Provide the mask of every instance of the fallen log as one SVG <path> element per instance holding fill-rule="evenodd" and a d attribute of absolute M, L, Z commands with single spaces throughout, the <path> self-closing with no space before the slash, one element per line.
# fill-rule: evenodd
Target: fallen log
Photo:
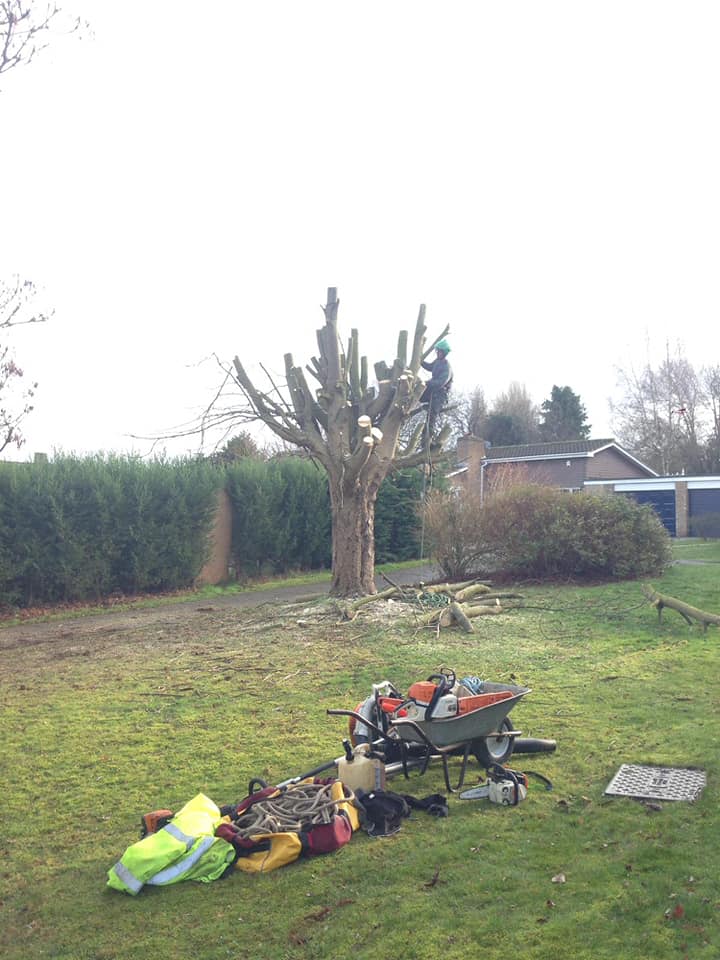
<path fill-rule="evenodd" d="M 453 601 L 448 605 L 454 619 L 466 633 L 471 633 L 475 631 L 472 624 L 466 613 L 457 601 Z"/>
<path fill-rule="evenodd" d="M 455 622 L 461 622 L 453 609 L 453 604 L 449 604 L 433 610 L 419 617 L 418 622 L 422 625 L 431 625 L 438 624 L 442 627 L 452 626 Z M 455 604 L 463 616 L 469 620 L 482 616 L 499 614 L 505 611 L 499 604 L 491 605 L 462 606 Z"/>
<path fill-rule="evenodd" d="M 467 607 L 463 608 L 466 615 L 469 619 L 474 619 L 481 616 L 502 614 L 504 610 L 502 606 L 498 603 L 494 605 L 480 605 Z"/>
<path fill-rule="evenodd" d="M 424 592 L 430 594 L 446 594 L 454 596 L 459 592 L 482 583 L 476 579 L 455 583 L 448 582 L 441 584 L 436 584 L 424 586 Z"/>
<path fill-rule="evenodd" d="M 461 603 L 466 602 L 474 597 L 491 592 L 491 587 L 483 583 L 479 583 L 463 589 L 455 591 L 454 596 L 456 601 Z"/>
<path fill-rule="evenodd" d="M 390 599 L 401 595 L 401 590 L 395 585 L 375 594 L 363 596 L 353 601 L 349 601 L 341 604 L 340 609 L 343 619 L 351 621 L 356 617 L 360 609 L 364 606 L 379 600 Z"/>
<path fill-rule="evenodd" d="M 709 613 L 692 606 L 676 598 L 657 592 L 649 584 L 643 587 L 643 592 L 646 597 L 657 610 L 659 623 L 662 619 L 662 612 L 665 607 L 672 609 L 679 613 L 690 626 L 695 619 L 703 626 L 703 632 L 707 632 L 707 625 L 713 625 L 720 626 L 720 615 Z"/>

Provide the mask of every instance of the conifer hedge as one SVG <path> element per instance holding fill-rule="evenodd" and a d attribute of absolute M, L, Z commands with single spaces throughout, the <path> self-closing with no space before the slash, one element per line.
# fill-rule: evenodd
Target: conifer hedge
<path fill-rule="evenodd" d="M 81 458 L 61 456 L 50 462 L 0 463 L 0 606 L 21 606 L 102 599 L 116 593 L 133 594 L 173 590 L 191 586 L 206 560 L 219 489 L 225 485 L 233 507 L 233 558 L 240 578 L 330 567 L 331 559 L 331 519 L 327 480 L 323 470 L 310 461 L 293 456 L 267 460 L 247 456 L 227 465 L 204 460 L 144 460 L 101 455 Z M 411 559 L 419 555 L 418 505 L 423 480 L 419 471 L 406 471 L 388 477 L 379 492 L 376 510 L 376 561 Z"/>
<path fill-rule="evenodd" d="M 86 458 L 61 457 L 49 463 L 0 463 L 0 604 L 26 606 L 35 604 L 99 599 L 118 592 L 127 594 L 171 590 L 192 584 L 207 557 L 209 533 L 216 508 L 217 491 L 223 480 L 222 474 L 205 461 L 150 461 L 98 455 Z"/>
<path fill-rule="evenodd" d="M 227 468 L 227 488 L 233 507 L 233 555 L 236 569 L 240 578 L 284 573 L 288 571 L 329 568 L 331 561 L 331 517 L 328 487 L 325 472 L 310 461 L 297 457 L 286 457 L 268 461 L 252 458 L 242 458 Z M 413 559 L 419 556 L 420 527 L 417 508 L 422 491 L 422 476 L 418 470 L 407 470 L 388 476 L 378 492 L 375 521 L 376 559 L 378 563 Z"/>

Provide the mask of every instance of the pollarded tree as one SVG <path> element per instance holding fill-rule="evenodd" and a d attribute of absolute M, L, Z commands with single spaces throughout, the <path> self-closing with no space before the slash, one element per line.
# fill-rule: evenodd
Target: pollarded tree
<path fill-rule="evenodd" d="M 312 391 L 303 369 L 295 364 L 291 354 L 285 354 L 286 389 L 284 393 L 273 382 L 269 391 L 260 391 L 252 382 L 239 358 L 234 359 L 235 378 L 256 417 L 284 441 L 304 450 L 325 468 L 329 482 L 332 522 L 332 595 L 349 596 L 374 593 L 374 510 L 379 487 L 389 471 L 439 460 L 450 428 L 445 426 L 437 438 L 425 438 L 425 422 L 423 417 L 407 441 L 400 443 L 401 426 L 413 416 L 424 385 L 419 375 L 421 364 L 436 342 L 448 332 L 448 327 L 425 348 L 425 305 L 421 305 L 411 345 L 406 331 L 400 331 L 394 362 L 374 364 L 377 386 L 370 385 L 367 359 L 360 356 L 358 331 L 353 328 L 345 351 L 339 338 L 337 321 L 338 307 L 337 290 L 330 287 L 324 309 L 325 325 L 317 331 L 319 354 L 306 369 L 319 385 Z"/>

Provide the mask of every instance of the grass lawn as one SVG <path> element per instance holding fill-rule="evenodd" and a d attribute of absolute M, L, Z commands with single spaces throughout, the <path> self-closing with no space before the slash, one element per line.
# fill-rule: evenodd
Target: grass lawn
<path fill-rule="evenodd" d="M 146 619 L 142 611 L 0 629 L 0 691 L 3 725 L 0 765 L 3 787 L 0 883 L 0 954 L 7 960 L 133 960 L 183 958 L 373 958 L 389 952 L 414 959 L 485 957 L 663 960 L 720 956 L 720 831 L 717 826 L 720 729 L 717 628 L 690 627 L 670 610 L 659 620 L 636 582 L 605 586 L 519 586 L 521 606 L 476 622 L 475 634 L 417 628 L 411 616 L 382 618 L 369 607 L 353 622 L 340 624 L 322 602 L 241 609 L 199 602 Z M 201 790 L 221 805 L 242 798 L 252 776 L 276 782 L 340 754 L 345 721 L 325 715 L 327 707 L 354 707 L 376 681 L 389 678 L 402 690 L 444 666 L 496 680 L 513 680 L 533 688 L 511 716 L 526 736 L 556 738 L 555 754 L 515 757 L 512 766 L 540 771 L 555 783 L 551 793 L 532 780 L 527 800 L 515 809 L 449 797 L 450 816 L 440 821 L 416 811 L 394 838 L 372 839 L 359 832 L 343 850 L 255 878 L 239 873 L 211 884 L 186 883 L 129 897 L 106 889 L 106 871 L 137 837 L 141 813 L 161 807 L 177 808 Z M 654 806 L 603 795 L 621 762 L 704 768 L 709 782 L 697 803 L 670 802 Z M 717 566 L 682 564 L 652 585 L 695 606 L 720 614 Z M 445 790 L 439 767 L 424 776 L 392 780 L 389 788 L 419 797 Z M 474 767 L 469 786 L 482 774 Z"/>

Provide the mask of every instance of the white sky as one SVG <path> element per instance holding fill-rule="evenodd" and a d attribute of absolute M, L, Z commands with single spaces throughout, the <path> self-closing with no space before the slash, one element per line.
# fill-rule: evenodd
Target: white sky
<path fill-rule="evenodd" d="M 92 20 L 94 38 L 58 38 L 33 64 L 0 77 L 0 273 L 33 279 L 56 314 L 49 324 L 16 331 L 17 360 L 40 385 L 20 460 L 42 451 L 148 450 L 130 435 L 162 432 L 192 418 L 211 398 L 219 370 L 202 359 L 213 353 L 281 373 L 285 351 L 304 365 L 314 353 L 327 286 L 339 287 L 341 331 L 357 326 L 369 361 L 393 360 L 398 330 L 413 329 L 419 305 L 425 302 L 430 337 L 450 323 L 456 386 L 484 389 L 488 401 L 518 380 L 539 405 L 557 383 L 581 395 L 595 438 L 614 435 L 606 400 L 616 392 L 615 367 L 644 364 L 648 335 L 656 357 L 680 339 L 695 366 L 720 362 L 720 123 L 720 3 L 710 2 L 539 0 L 524 2 L 389 0 L 352 4 L 336 0 L 218 0 L 211 4 L 156 0 L 129 6 L 113 0 L 64 0 L 65 8 Z M 195 440 L 165 445 L 170 454 L 198 448 Z"/>

